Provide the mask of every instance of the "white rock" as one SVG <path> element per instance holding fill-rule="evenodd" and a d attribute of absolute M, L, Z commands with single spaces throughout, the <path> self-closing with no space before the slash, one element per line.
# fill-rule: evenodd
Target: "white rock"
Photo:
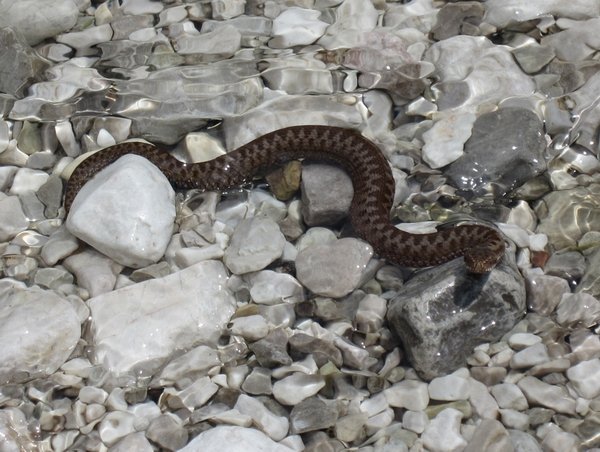
<path fill-rule="evenodd" d="M 213 31 L 200 34 L 191 22 L 172 24 L 169 28 L 175 49 L 177 53 L 182 55 L 199 53 L 206 54 L 228 54 L 232 55 L 240 48 L 241 40 L 241 34 L 235 27 L 228 25 L 218 28 Z"/>
<path fill-rule="evenodd" d="M 203 376 L 208 375 L 211 370 L 220 368 L 222 364 L 216 350 L 210 347 L 204 345 L 200 345 L 181 355 L 170 361 L 162 370 L 156 382 L 156 385 L 165 387 L 177 383 L 178 387 L 183 387 L 197 379 Z"/>
<path fill-rule="evenodd" d="M 77 32 L 73 32 L 62 34 L 56 37 L 56 41 L 70 46 L 76 49 L 84 49 L 100 43 L 106 42 L 111 40 L 113 33 L 112 28 L 110 24 L 105 24 L 87 28 L 85 30 Z"/>
<path fill-rule="evenodd" d="M 550 359 L 546 345 L 541 343 L 537 343 L 522 350 L 514 354 L 511 359 L 510 364 L 511 368 L 516 369 L 530 367 L 548 362 Z"/>
<path fill-rule="evenodd" d="M 254 217 L 241 221 L 236 228 L 231 239 L 230 245 L 225 252 L 224 261 L 228 268 L 235 274 L 242 274 L 263 269 L 282 255 L 283 250 L 285 243 L 285 239 L 278 226 L 272 219 L 264 217 Z"/>
<path fill-rule="evenodd" d="M 64 225 L 61 225 L 49 238 L 42 248 L 41 255 L 44 262 L 48 265 L 55 265 L 59 260 L 64 258 L 74 252 L 80 246 L 78 240 L 68 231 Z"/>
<path fill-rule="evenodd" d="M 223 426 L 217 426 L 201 433 L 186 446 L 178 452 L 193 452 L 216 451 L 220 450 L 230 452 L 292 452 L 293 450 L 274 441 L 266 435 L 256 429 L 239 427 Z"/>
<path fill-rule="evenodd" d="M 76 275 L 78 285 L 86 289 L 92 297 L 111 291 L 115 287 L 117 276 L 124 267 L 92 249 L 86 249 L 80 253 L 70 256 L 63 261 L 63 266 Z"/>
<path fill-rule="evenodd" d="M 311 44 L 321 37 L 328 26 L 328 23 L 318 20 L 322 12 L 316 10 L 312 10 L 296 7 L 291 7 L 285 10 L 274 19 L 272 27 L 272 32 L 273 38 L 270 40 L 269 45 L 276 48 L 287 48 L 298 45 L 306 45 Z"/>
<path fill-rule="evenodd" d="M 278 381 L 273 386 L 273 395 L 277 401 L 285 405 L 293 406 L 299 403 L 303 400 L 318 393 L 325 385 L 325 381 L 323 377 L 319 375 L 307 375 L 300 373 L 295 373 Z"/>
<path fill-rule="evenodd" d="M 600 15 L 600 5 L 593 0 L 580 0 L 571 4 L 567 4 L 560 0 L 488 0 L 486 3 L 486 14 L 485 19 L 487 23 L 494 25 L 500 29 L 512 22 L 525 22 L 549 15 L 557 17 L 564 17 L 581 20 L 587 18 L 596 17 Z"/>
<path fill-rule="evenodd" d="M 135 424 L 136 416 L 132 413 L 120 411 L 113 411 L 108 413 L 100 423 L 98 427 L 98 433 L 103 443 L 110 446 L 126 436 L 135 432 L 136 430 Z"/>
<path fill-rule="evenodd" d="M 479 381 L 469 377 L 470 386 L 469 384 L 469 401 L 476 415 L 483 419 L 497 419 L 499 409 L 496 400 L 490 395 L 488 387 Z"/>
<path fill-rule="evenodd" d="M 421 411 L 415 411 L 407 410 L 404 414 L 402 418 L 402 424 L 405 429 L 412 431 L 418 434 L 421 434 L 429 423 L 429 420 L 425 412 Z"/>
<path fill-rule="evenodd" d="M 21 195 L 30 192 L 35 192 L 48 180 L 49 176 L 46 172 L 27 168 L 20 168 L 15 174 L 9 193 L 12 195 Z"/>
<path fill-rule="evenodd" d="M 513 349 L 518 351 L 534 345 L 542 341 L 539 336 L 529 333 L 515 333 L 508 338 L 508 343 Z"/>
<path fill-rule="evenodd" d="M 404 380 L 384 390 L 385 396 L 390 406 L 394 407 L 405 408 L 414 411 L 422 411 L 428 406 L 429 400 L 428 385 L 423 382 L 415 380 Z"/>
<path fill-rule="evenodd" d="M 434 123 L 433 127 L 423 134 L 423 138 L 425 143 L 422 149 L 423 159 L 432 169 L 440 168 L 451 163 L 460 157 L 463 153 L 464 144 L 471 135 L 473 123 L 475 122 L 476 116 L 470 112 L 454 112 L 443 114 L 438 121 Z"/>
<path fill-rule="evenodd" d="M 569 396 L 564 388 L 556 385 L 552 385 L 541 381 L 534 377 L 527 376 L 518 381 L 517 385 L 520 388 L 530 404 L 546 407 L 565 414 L 575 414 L 575 409 L 576 403 L 574 399 Z"/>
<path fill-rule="evenodd" d="M 256 341 L 266 336 L 269 332 L 269 326 L 266 320 L 261 315 L 250 315 L 252 316 L 239 317 L 232 320 L 230 328 L 232 334 L 241 336 L 245 339 L 251 341 Z"/>
<path fill-rule="evenodd" d="M 131 15 L 156 14 L 161 12 L 164 8 L 163 2 L 157 2 L 150 0 L 124 0 L 122 6 L 124 14 Z"/>
<path fill-rule="evenodd" d="M 490 390 L 492 394 L 497 401 L 500 408 L 507 409 L 513 409 L 519 411 L 523 411 L 529 408 L 527 401 L 520 388 L 516 384 L 510 383 L 502 383 L 491 387 Z"/>
<path fill-rule="evenodd" d="M 77 344 L 81 333 L 80 321 L 76 311 L 70 303 L 53 292 L 36 289 L 25 289 L 20 285 L 8 279 L 0 281 L 0 381 L 10 382 L 27 372 L 32 376 L 52 374 L 65 362 Z"/>
<path fill-rule="evenodd" d="M 576 293 L 564 293 L 556 311 L 556 320 L 562 326 L 567 327 L 576 325 L 586 327 L 596 324 L 600 318 L 600 301 L 591 295 L 584 292 Z"/>
<path fill-rule="evenodd" d="M 333 49 L 338 47 L 351 48 L 362 44 L 362 32 L 371 31 L 376 27 L 379 15 L 372 2 L 367 0 L 344 0 L 342 4 L 336 9 L 336 21 L 327 29 L 326 33 L 317 43 L 328 49 Z"/>
<path fill-rule="evenodd" d="M 451 408 L 447 408 L 438 413 L 435 418 L 431 420 L 425 429 L 422 436 L 423 443 L 427 448 L 433 452 L 458 452 L 464 449 L 467 443 L 460 433 L 460 428 L 462 413 L 455 409 Z"/>
<path fill-rule="evenodd" d="M 135 155 L 126 155 L 99 173 L 81 189 L 74 201 L 68 216 L 66 225 L 71 233 L 121 264 L 130 267 L 139 268 L 158 261 L 163 255 L 170 240 L 175 216 L 174 191 L 163 173 L 147 160 Z"/>
<path fill-rule="evenodd" d="M 200 342 L 207 344 L 215 343 L 234 311 L 235 301 L 226 287 L 227 272 L 220 262 L 206 261 L 165 277 L 136 284 L 89 299 L 89 305 L 91 310 L 94 351 L 94 362 L 117 374 L 124 373 L 144 365 L 151 371 L 161 365 L 174 351 L 189 348 Z"/>
<path fill-rule="evenodd" d="M 508 428 L 513 429 L 524 431 L 528 430 L 530 421 L 529 416 L 525 413 L 510 409 L 500 409 L 499 411 L 501 418 L 502 423 Z"/>
<path fill-rule="evenodd" d="M 146 437 L 144 432 L 135 432 L 137 433 L 132 433 L 126 436 L 113 445 L 110 449 L 111 452 L 129 452 L 133 451 L 140 452 L 153 452 L 154 450 L 151 444 Z"/>
<path fill-rule="evenodd" d="M 25 416 L 21 410 L 17 408 L 8 407 L 0 410 L 0 438 L 2 438 L 2 445 L 3 451 L 10 452 L 15 452 L 24 450 L 34 450 L 38 447 L 35 443 L 39 443 L 38 441 L 34 441 L 28 428 L 28 422 Z"/>
<path fill-rule="evenodd" d="M 430 398 L 434 400 L 443 401 L 447 401 L 466 400 L 469 396 L 469 381 L 456 375 L 449 375 L 435 378 L 430 382 L 428 389 Z"/>
<path fill-rule="evenodd" d="M 218 20 L 226 20 L 240 15 L 244 13 L 246 1 L 244 0 L 211 0 L 212 14 L 213 19 Z"/>
<path fill-rule="evenodd" d="M 574 452 L 580 450 L 581 445 L 581 441 L 575 434 L 557 430 L 552 430 L 544 438 L 542 442 L 542 447 L 545 452 L 559 452 L 572 451 Z"/>
<path fill-rule="evenodd" d="M 591 360 L 581 362 L 575 365 L 566 371 L 566 374 L 575 389 L 580 396 L 589 399 L 593 399 L 599 395 L 600 395 L 600 359 L 596 358 Z"/>
<path fill-rule="evenodd" d="M 172 388 L 166 388 L 163 394 L 167 399 L 171 398 L 175 398 L 180 402 L 176 404 L 170 403 L 167 404 L 173 408 L 184 407 L 191 411 L 202 406 L 218 391 L 219 387 L 206 376 L 197 379 L 181 391 L 177 391 Z"/>
<path fill-rule="evenodd" d="M 283 302 L 290 303 L 297 303 L 306 299 L 303 287 L 294 277 L 288 274 L 275 272 L 270 270 L 264 270 L 256 273 L 245 275 L 244 279 L 250 284 L 250 294 L 253 301 L 258 304 L 266 304 L 271 305 Z"/>
<path fill-rule="evenodd" d="M 286 437 L 289 429 L 289 422 L 287 417 L 276 415 L 268 409 L 258 400 L 244 394 L 240 394 L 234 407 L 241 413 L 250 416 L 253 420 L 256 426 L 266 433 L 272 440 L 279 441 Z"/>
<path fill-rule="evenodd" d="M 7 242 L 19 233 L 25 230 L 29 227 L 29 222 L 25 216 L 18 196 L 8 196 L 0 195 L 0 242 Z"/>
<path fill-rule="evenodd" d="M 356 288 L 360 282 L 367 265 L 373 254 L 372 246 L 360 240 L 352 238 L 344 238 L 327 245 L 319 245 L 308 247 L 299 252 L 296 261 L 297 278 L 303 285 L 316 294 L 338 298 L 346 295 Z"/>

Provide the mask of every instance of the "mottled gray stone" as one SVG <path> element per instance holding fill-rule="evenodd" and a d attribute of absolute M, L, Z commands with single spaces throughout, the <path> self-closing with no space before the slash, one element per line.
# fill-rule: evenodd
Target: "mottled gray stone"
<path fill-rule="evenodd" d="M 387 317 L 402 343 L 410 361 L 421 377 L 428 380 L 448 373 L 464 365 L 475 346 L 485 342 L 493 342 L 509 331 L 525 313 L 525 291 L 523 279 L 516 268 L 512 253 L 508 252 L 501 263 L 490 273 L 478 276 L 467 273 L 462 259 L 457 259 L 441 266 L 423 271 L 407 282 L 392 302 Z"/>
<path fill-rule="evenodd" d="M 325 429 L 334 425 L 338 417 L 338 412 L 333 405 L 327 403 L 316 397 L 311 397 L 295 405 L 290 414 L 291 433 L 296 434 Z"/>
<path fill-rule="evenodd" d="M 302 212 L 305 223 L 310 226 L 321 225 L 334 225 L 346 217 L 353 197 L 353 188 L 351 180 L 344 170 L 328 165 L 315 164 L 304 166 L 302 173 Z"/>
<path fill-rule="evenodd" d="M 46 206 L 45 213 L 46 218 L 53 218 L 57 217 L 59 208 L 60 208 L 62 200 L 62 194 L 63 186 L 62 179 L 56 175 L 52 175 L 48 179 L 38 190 L 36 194 L 37 194 L 38 199 Z"/>
<path fill-rule="evenodd" d="M 318 338 L 302 333 L 297 333 L 290 337 L 289 341 L 291 352 L 306 354 L 312 354 L 317 366 L 321 367 L 330 361 L 339 368 L 342 364 L 342 355 L 339 349 L 332 344 Z"/>
<path fill-rule="evenodd" d="M 521 47 L 516 48 L 513 52 L 513 54 L 518 63 L 523 70 L 528 73 L 534 73 L 539 71 L 555 57 L 555 53 L 552 47 L 540 45 L 536 43 L 531 43 L 531 44 Z"/>
<path fill-rule="evenodd" d="M 447 3 L 438 11 L 436 24 L 432 30 L 433 38 L 437 40 L 441 40 L 461 34 L 474 34 L 483 17 L 485 10 L 481 3 L 472 1 L 467 1 L 458 3 Z"/>
<path fill-rule="evenodd" d="M 290 365 L 292 360 L 287 353 L 286 349 L 288 340 L 286 333 L 280 329 L 276 329 L 266 337 L 249 345 L 250 350 L 256 355 L 256 358 L 260 365 L 268 368 L 283 365 Z"/>
<path fill-rule="evenodd" d="M 491 452 L 510 452 L 514 451 L 509 434 L 501 422 L 494 419 L 484 419 L 477 427 L 464 452 L 478 452 L 482 451 Z"/>
<path fill-rule="evenodd" d="M 480 116 L 474 123 L 471 138 L 465 143 L 464 154 L 449 166 L 446 174 L 453 185 L 466 195 L 484 195 L 487 184 L 494 184 L 496 195 L 501 196 L 542 172 L 546 169 L 543 153 L 546 147 L 542 122 L 534 112 L 520 108 L 504 108 Z"/>
<path fill-rule="evenodd" d="M 522 431 L 516 430 L 510 430 L 508 431 L 513 447 L 516 452 L 542 452 L 542 448 L 534 437 L 528 433 Z"/>
<path fill-rule="evenodd" d="M 48 66 L 48 63 L 35 52 L 27 43 L 25 38 L 11 28 L 0 28 L 0 31 L 0 92 L 6 93 L 19 97 L 23 96 L 28 86 L 39 79 L 40 76 Z M 2 26 L 3 19 L 0 18 L 0 27 Z M 0 12 L 2 9 L 2 4 L 0 1 Z"/>
<path fill-rule="evenodd" d="M 586 265 L 584 256 L 580 253 L 576 251 L 567 251 L 565 252 L 555 253 L 551 255 L 544 268 L 546 274 L 559 277 L 571 282 L 579 281 L 585 272 Z"/>
<path fill-rule="evenodd" d="M 597 298 L 600 298 L 600 249 L 597 249 L 592 255 L 588 257 L 588 262 L 583 275 L 576 289 L 577 292 L 585 292 L 590 294 Z"/>
<path fill-rule="evenodd" d="M 261 368 L 255 368 L 246 378 L 242 386 L 242 390 L 249 394 L 256 395 L 267 395 L 272 394 L 271 373 L 269 369 Z"/>

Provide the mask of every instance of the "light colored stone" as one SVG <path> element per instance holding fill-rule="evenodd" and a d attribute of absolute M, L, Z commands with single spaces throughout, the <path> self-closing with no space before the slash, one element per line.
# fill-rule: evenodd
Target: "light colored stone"
<path fill-rule="evenodd" d="M 429 396 L 427 384 L 416 380 L 404 380 L 384 390 L 385 396 L 390 406 L 395 407 L 404 408 L 415 411 L 421 411 L 425 409 L 429 402 Z"/>
<path fill-rule="evenodd" d="M 527 400 L 518 386 L 512 383 L 504 383 L 493 386 L 490 390 L 492 394 L 497 401 L 500 408 L 508 408 L 520 411 L 525 411 L 529 407 Z"/>
<path fill-rule="evenodd" d="M 285 239 L 278 226 L 272 219 L 265 217 L 254 217 L 242 221 L 237 226 L 231 238 L 231 242 L 224 255 L 224 262 L 231 271 L 236 274 L 242 274 L 262 269 L 281 256 L 285 243 Z"/>
<path fill-rule="evenodd" d="M 25 216 L 18 196 L 8 196 L 0 195 L 0 218 L 2 218 L 0 225 L 0 242 L 7 242 L 20 232 L 26 230 L 29 226 L 29 222 Z"/>
<path fill-rule="evenodd" d="M 220 262 L 205 261 L 162 278 L 147 281 L 122 288 L 90 299 L 89 304 L 91 311 L 95 363 L 118 375 L 135 369 L 144 368 L 154 372 L 174 351 L 188 348 L 200 342 L 207 344 L 213 343 L 217 340 L 234 311 L 234 299 L 226 287 L 227 272 Z"/>
<path fill-rule="evenodd" d="M 126 155 L 99 173 L 80 190 L 73 203 L 66 224 L 71 233 L 121 264 L 129 267 L 138 268 L 148 265 L 157 261 L 163 256 L 171 237 L 175 215 L 174 192 L 170 184 L 162 172 L 147 160 L 135 155 Z"/>
<path fill-rule="evenodd" d="M 253 420 L 256 426 L 268 435 L 272 440 L 279 441 L 286 437 L 289 427 L 289 423 L 287 417 L 276 415 L 268 409 L 258 400 L 241 393 L 234 407 L 241 413 L 250 416 Z"/>
<path fill-rule="evenodd" d="M 276 382 L 273 386 L 273 395 L 277 401 L 283 404 L 292 406 L 297 404 L 311 396 L 317 394 L 325 385 L 325 381 L 323 377 L 319 375 L 308 375 L 297 372 Z"/>
<path fill-rule="evenodd" d="M 575 389 L 580 396 L 588 399 L 592 399 L 600 395 L 600 359 L 596 358 L 591 360 L 579 362 L 566 371 L 566 374 Z"/>
<path fill-rule="evenodd" d="M 316 10 L 312 10 L 296 7 L 290 7 L 277 16 L 273 22 L 272 29 L 273 38 L 270 40 L 269 45 L 276 48 L 286 48 L 298 45 L 307 45 L 312 43 L 322 36 L 328 26 L 328 24 L 319 20 L 320 12 Z"/>
<path fill-rule="evenodd" d="M 550 360 L 550 359 L 546 345 L 541 343 L 537 343 L 526 348 L 514 354 L 510 361 L 510 367 L 514 369 L 518 369 L 530 367 L 544 363 Z"/>
<path fill-rule="evenodd" d="M 460 428 L 462 413 L 454 408 L 446 408 L 439 413 L 430 422 L 425 429 L 422 436 L 423 443 L 427 448 L 433 452 L 458 452 L 464 450 L 467 443 L 460 433 Z"/>
<path fill-rule="evenodd" d="M 431 381 L 428 387 L 429 395 L 431 399 L 441 401 L 447 401 L 466 400 L 469 396 L 469 381 L 456 375 L 447 375 L 447 376 L 435 378 Z"/>
<path fill-rule="evenodd" d="M 266 435 L 256 429 L 239 427 L 225 426 L 218 426 L 201 433 L 186 446 L 178 452 L 198 452 L 216 450 L 221 450 L 229 452 L 291 452 L 293 450 L 272 440 Z"/>
<path fill-rule="evenodd" d="M 551 385 L 541 381 L 534 377 L 526 376 L 517 383 L 518 387 L 521 389 L 528 401 L 532 404 L 543 406 L 565 414 L 575 414 L 575 400 L 568 395 L 564 388 L 556 385 Z"/>

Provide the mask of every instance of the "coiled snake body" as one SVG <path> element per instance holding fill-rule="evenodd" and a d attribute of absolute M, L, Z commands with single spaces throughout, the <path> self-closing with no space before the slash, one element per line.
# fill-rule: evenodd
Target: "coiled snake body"
<path fill-rule="evenodd" d="M 115 145 L 90 156 L 75 169 L 68 182 L 65 197 L 65 208 L 67 212 L 80 188 L 98 172 L 125 154 L 136 154 L 146 158 L 159 168 L 176 188 L 188 189 L 223 190 L 241 185 L 251 180 L 256 174 L 294 159 L 305 159 L 328 162 L 341 166 L 350 176 L 355 190 L 350 210 L 350 219 L 356 234 L 371 244 L 379 256 L 401 266 L 422 267 L 437 265 L 463 255 L 468 271 L 475 273 L 489 272 L 503 256 L 505 244 L 502 235 L 491 227 L 469 224 L 429 234 L 412 234 L 399 230 L 391 224 L 389 216 L 394 194 L 394 180 L 388 162 L 376 145 L 352 129 L 313 125 L 290 127 L 274 131 L 211 161 L 191 164 L 181 162 L 163 150 L 147 143 L 129 142 Z"/>

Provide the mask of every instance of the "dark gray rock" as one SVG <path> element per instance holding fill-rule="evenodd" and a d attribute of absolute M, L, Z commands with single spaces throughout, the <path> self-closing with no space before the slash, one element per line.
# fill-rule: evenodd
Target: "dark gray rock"
<path fill-rule="evenodd" d="M 422 378 L 427 380 L 449 373 L 466 364 L 467 357 L 472 354 L 474 347 L 485 342 L 493 342 L 508 332 L 525 313 L 525 288 L 523 279 L 515 265 L 513 252 L 509 251 L 499 265 L 490 273 L 478 276 L 467 273 L 462 259 L 457 259 L 446 264 L 420 272 L 407 282 L 392 302 L 388 312 L 388 319 L 403 345 L 409 361 Z"/>
<path fill-rule="evenodd" d="M 554 59 L 555 55 L 553 48 L 548 46 L 543 46 L 536 43 L 517 48 L 512 52 L 516 60 L 522 69 L 527 73 L 534 73 L 539 71 L 553 59 Z"/>
<path fill-rule="evenodd" d="M 311 353 L 315 361 L 319 367 L 330 361 L 337 367 L 341 367 L 343 362 L 340 350 L 332 344 L 318 338 L 302 333 L 297 333 L 290 337 L 289 342 L 292 355 L 293 353 L 299 353 L 302 355 Z"/>
<path fill-rule="evenodd" d="M 48 66 L 48 63 L 33 50 L 28 44 L 24 37 L 9 27 L 0 29 L 0 92 L 6 93 L 19 97 L 23 96 L 28 86 L 38 79 Z"/>
<path fill-rule="evenodd" d="M 314 164 L 305 166 L 302 172 L 302 212 L 305 223 L 310 226 L 321 225 L 335 225 L 345 218 L 348 212 L 353 195 L 353 187 L 349 176 L 341 169 L 328 165 Z"/>
<path fill-rule="evenodd" d="M 331 404 L 329 404 L 316 397 L 311 397 L 294 406 L 290 414 L 291 433 L 296 434 L 325 429 L 334 425 L 338 417 L 338 410 Z"/>
<path fill-rule="evenodd" d="M 523 108 L 505 108 L 482 115 L 475 121 L 471 138 L 466 142 L 463 155 L 449 166 L 445 173 L 451 182 L 465 196 L 477 196 L 485 194 L 487 184 L 493 184 L 495 195 L 501 196 L 516 188 L 545 170 L 546 166 L 543 154 L 546 146 L 542 122 L 535 113 Z"/>
<path fill-rule="evenodd" d="M 457 3 L 447 3 L 438 11 L 436 24 L 432 30 L 433 39 L 442 40 L 461 34 L 473 35 L 478 34 L 478 27 L 484 15 L 485 9 L 480 2 L 468 1 Z"/>
<path fill-rule="evenodd" d="M 286 348 L 287 348 L 288 338 L 285 332 L 280 329 L 276 329 L 264 338 L 249 345 L 250 350 L 255 354 L 257 360 L 261 366 L 269 368 L 275 367 L 283 365 L 288 365 L 292 364 L 292 360 L 288 354 Z"/>

